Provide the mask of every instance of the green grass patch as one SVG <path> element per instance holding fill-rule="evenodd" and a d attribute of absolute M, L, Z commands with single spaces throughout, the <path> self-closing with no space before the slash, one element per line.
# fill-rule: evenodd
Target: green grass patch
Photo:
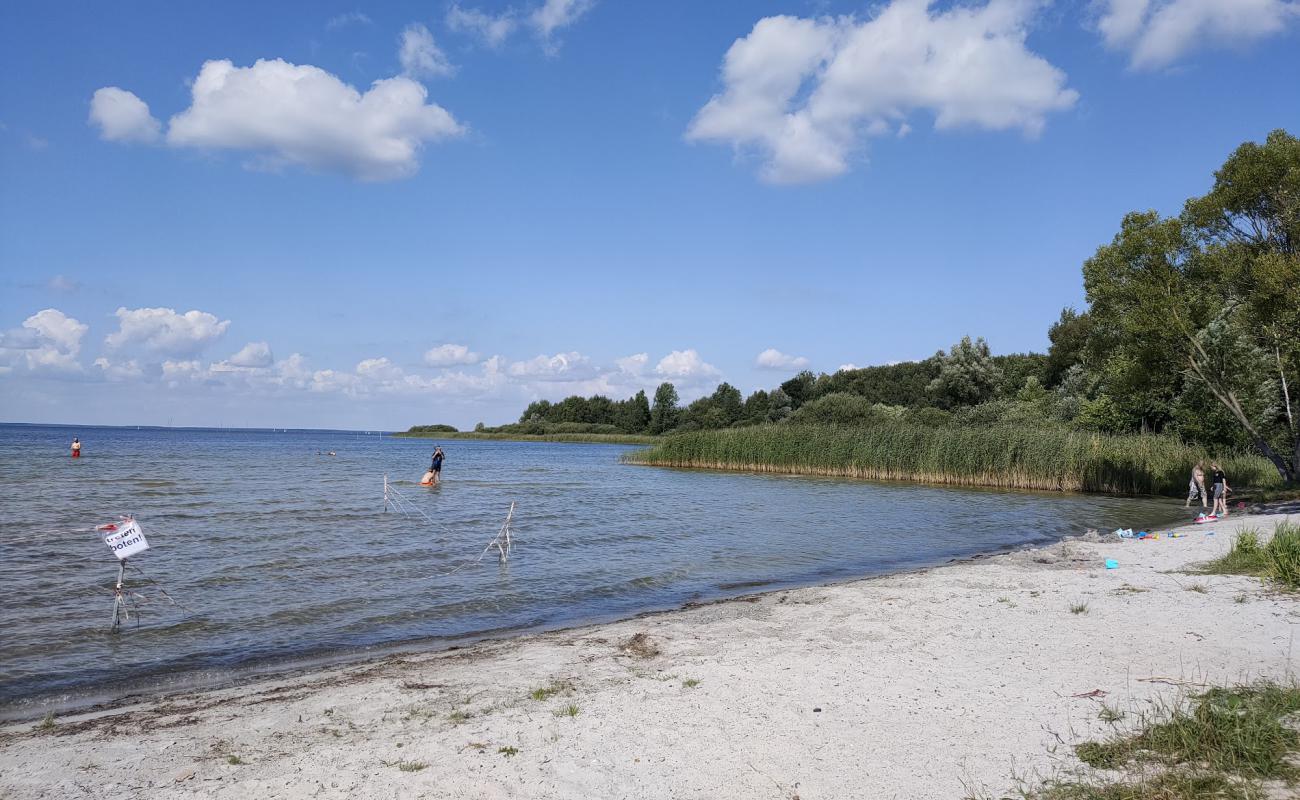
<path fill-rule="evenodd" d="M 1070 613 L 1076 615 L 1086 614 L 1088 611 L 1088 604 L 1083 602 L 1078 603 L 1074 603 L 1069 606 Z"/>
<path fill-rule="evenodd" d="M 407 772 L 417 772 L 425 769 L 429 766 L 426 762 L 401 760 L 393 763 L 400 771 Z"/>
<path fill-rule="evenodd" d="M 1295 727 L 1300 709 L 1300 685 L 1262 682 L 1253 685 L 1216 689 L 1159 707 L 1152 713 L 1139 716 L 1134 726 L 1103 741 L 1086 742 L 1075 747 L 1076 756 L 1093 771 L 1086 770 L 1030 787 L 1022 786 L 1015 795 L 1026 800 L 1178 800 L 1201 798 L 1208 800 L 1265 800 L 1273 797 L 1292 796 L 1300 776 L 1300 736 Z M 1115 724 L 1122 715 L 1118 710 L 1103 705 L 1101 719 Z"/>
<path fill-rule="evenodd" d="M 519 752 L 519 749 L 513 746 L 503 746 L 498 749 L 498 753 L 502 754 L 508 757 L 516 756 Z"/>
<path fill-rule="evenodd" d="M 690 678 L 683 681 L 681 685 L 685 688 L 694 688 L 700 685 L 700 680 L 694 678 Z"/>
<path fill-rule="evenodd" d="M 1289 760 L 1290 755 L 1300 750 L 1300 733 L 1286 723 L 1286 719 L 1300 710 L 1300 687 L 1263 683 L 1252 687 L 1216 688 L 1194 697 L 1191 703 L 1165 709 L 1158 720 L 1150 721 L 1135 733 L 1116 737 L 1108 741 L 1083 743 L 1076 748 L 1076 755 L 1092 768 L 1113 770 L 1143 764 L 1157 764 L 1167 767 L 1191 766 L 1242 778 L 1294 780 L 1300 772 Z"/>
<path fill-rule="evenodd" d="M 556 711 L 556 716 L 574 718 L 581 712 L 578 706 L 574 704 L 570 704 Z"/>
<path fill-rule="evenodd" d="M 567 688 L 564 684 L 556 682 L 544 687 L 540 687 L 535 689 L 530 692 L 529 696 L 532 700 L 539 701 L 544 701 L 557 694 L 563 691 Z"/>
<path fill-rule="evenodd" d="M 1269 579 L 1279 586 L 1293 590 L 1300 589 L 1300 524 L 1283 522 L 1276 525 L 1272 538 L 1266 544 L 1262 543 L 1259 531 L 1255 529 L 1242 529 L 1235 537 L 1232 548 L 1227 554 L 1202 566 L 1201 572 L 1209 574 L 1224 574 L 1247 575 Z"/>

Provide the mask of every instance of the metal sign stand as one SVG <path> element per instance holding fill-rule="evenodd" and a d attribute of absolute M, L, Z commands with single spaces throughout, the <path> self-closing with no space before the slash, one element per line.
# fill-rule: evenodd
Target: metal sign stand
<path fill-rule="evenodd" d="M 127 559 L 121 559 L 119 563 L 119 572 L 116 584 L 112 618 L 110 632 L 115 633 L 119 632 L 120 622 L 130 618 L 126 606 L 123 588 L 125 570 L 127 563 Z"/>

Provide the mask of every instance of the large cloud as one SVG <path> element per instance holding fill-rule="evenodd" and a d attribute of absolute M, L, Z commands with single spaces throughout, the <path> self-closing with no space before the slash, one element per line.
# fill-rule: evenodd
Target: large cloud
<path fill-rule="evenodd" d="M 31 371 L 44 371 L 67 372 L 80 370 L 81 366 L 77 359 L 81 346 L 81 341 L 89 329 L 86 325 L 56 309 L 50 307 L 28 317 L 22 324 L 21 328 L 0 333 L 0 374 L 10 372 L 16 366 L 24 366 Z"/>
<path fill-rule="evenodd" d="M 231 324 L 229 320 L 222 321 L 211 313 L 193 310 L 181 314 L 170 308 L 147 308 L 129 309 L 120 306 L 115 313 L 120 328 L 106 337 L 105 342 L 110 348 L 116 349 L 131 345 L 139 345 L 152 352 L 176 356 L 192 355 L 222 336 Z"/>
<path fill-rule="evenodd" d="M 399 38 L 399 58 L 404 74 L 415 78 L 428 77 L 445 77 L 454 74 L 455 69 L 444 52 L 438 47 L 430 31 L 422 24 L 412 23 L 403 30 Z"/>
<path fill-rule="evenodd" d="M 404 75 L 376 81 L 364 94 L 321 68 L 277 60 L 260 60 L 249 67 L 237 67 L 229 60 L 206 61 L 193 83 L 191 107 L 171 117 L 165 138 L 168 145 L 206 150 L 232 150 L 252 153 L 251 166 L 269 169 L 295 166 L 314 171 L 340 173 L 371 182 L 408 177 L 418 170 L 418 156 L 424 144 L 464 134 L 464 129 L 447 110 L 429 100 L 424 86 Z M 116 106 L 129 107 L 148 115 L 148 107 L 131 93 L 113 88 Z M 412 65 L 425 71 L 432 68 L 418 45 L 412 52 Z M 125 140 L 128 131 L 143 130 L 120 121 L 112 129 L 116 140 Z M 108 137 L 110 128 L 97 118 L 92 106 L 92 117 Z"/>
<path fill-rule="evenodd" d="M 1264 37 L 1281 33 L 1291 23 L 1300 18 L 1300 4 L 1291 0 L 1102 0 L 1102 13 L 1097 25 L 1109 47 L 1130 51 L 1132 67 L 1139 69 L 1157 68 L 1169 65 L 1200 45 L 1243 46 Z"/>
<path fill-rule="evenodd" d="M 729 143 L 741 151 L 756 151 L 762 161 L 761 177 L 775 183 L 811 182 L 841 175 L 868 135 L 904 134 L 910 129 L 905 121 L 915 110 L 932 113 L 939 130 L 968 126 L 993 130 L 1018 129 L 1033 137 L 1042 130 L 1048 113 L 1071 108 L 1079 95 L 1065 86 L 1065 74 L 1025 47 L 1026 33 L 1039 4 L 1030 0 L 993 0 L 980 7 L 959 6 L 932 13 L 932 0 L 894 0 L 871 19 L 770 17 L 759 20 L 749 35 L 735 42 L 725 56 L 722 71 L 723 89 L 700 110 L 686 131 L 689 140 Z"/>
<path fill-rule="evenodd" d="M 106 87 L 96 90 L 91 99 L 89 121 L 99 128 L 101 138 L 107 141 L 119 142 L 154 143 L 160 138 L 161 124 L 151 114 L 148 105 L 132 93 L 117 87 Z"/>

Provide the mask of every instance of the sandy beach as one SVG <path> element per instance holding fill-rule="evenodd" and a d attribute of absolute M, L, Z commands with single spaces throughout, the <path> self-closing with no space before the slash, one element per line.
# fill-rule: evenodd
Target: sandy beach
<path fill-rule="evenodd" d="M 958 798 L 971 787 L 999 793 L 1021 779 L 1073 767 L 1070 745 L 1111 731 L 1098 717 L 1101 702 L 1131 712 L 1200 685 L 1286 677 L 1295 671 L 1300 604 L 1248 577 L 1189 574 L 1194 565 L 1226 553 L 1239 526 L 1270 531 L 1283 514 L 1244 516 L 1145 542 L 1099 536 L 907 574 L 771 593 L 624 621 L 480 644 L 454 651 L 392 658 L 224 689 L 190 693 L 0 729 L 0 797 L 7 798 L 728 798 Z"/>

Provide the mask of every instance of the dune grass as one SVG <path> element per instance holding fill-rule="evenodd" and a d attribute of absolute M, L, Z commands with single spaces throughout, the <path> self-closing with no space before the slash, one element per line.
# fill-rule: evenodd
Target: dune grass
<path fill-rule="evenodd" d="M 1238 532 L 1231 550 L 1223 556 L 1202 566 L 1200 571 L 1209 574 L 1229 574 L 1254 576 L 1272 580 L 1275 585 L 1292 590 L 1300 590 L 1300 523 L 1278 523 L 1270 540 L 1264 544 L 1257 529 L 1244 529 Z"/>
<path fill-rule="evenodd" d="M 1181 798 L 1216 798 L 1220 800 L 1262 800 L 1269 797 L 1292 796 L 1300 774 L 1296 758 L 1300 753 L 1300 735 L 1293 722 L 1300 709 L 1300 686 L 1265 681 L 1246 686 L 1214 688 L 1183 701 L 1162 705 L 1154 713 L 1140 715 L 1132 727 L 1103 741 L 1084 742 L 1074 752 L 1087 769 L 1034 786 L 1022 786 L 1016 795 L 1027 800 L 1177 800 Z M 1124 715 L 1116 713 L 1105 721 L 1117 724 Z M 968 797 L 988 796 L 972 793 Z"/>
<path fill-rule="evenodd" d="M 1001 427 L 930 428 L 897 421 L 857 427 L 778 425 L 686 433 L 663 438 L 651 448 L 625 455 L 625 462 L 646 465 L 848 477 L 1002 488 L 1109 493 L 1127 495 L 1162 494 L 1184 496 L 1192 464 L 1208 455 L 1170 436 L 1114 436 L 1053 428 Z M 1265 459 L 1248 455 L 1233 455 L 1219 459 L 1234 486 L 1280 487 L 1280 476 Z"/>

